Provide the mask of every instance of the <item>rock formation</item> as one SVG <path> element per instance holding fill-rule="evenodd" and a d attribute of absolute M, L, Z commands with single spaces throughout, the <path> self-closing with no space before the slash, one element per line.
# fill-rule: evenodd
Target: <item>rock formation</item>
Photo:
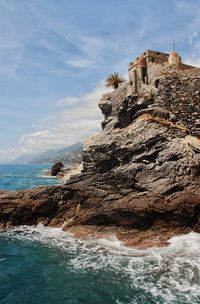
<path fill-rule="evenodd" d="M 130 245 L 137 245 L 152 237 L 152 244 L 161 244 L 174 234 L 191 230 L 200 231 L 200 141 L 195 132 L 195 122 L 191 124 L 189 112 L 191 95 L 193 99 L 192 109 L 199 111 L 199 101 L 196 86 L 200 86 L 200 76 L 191 74 L 184 80 L 182 75 L 176 73 L 172 75 L 163 75 L 156 90 L 141 91 L 137 94 L 127 96 L 127 85 L 122 86 L 111 94 L 104 95 L 99 104 L 105 119 L 102 124 L 103 132 L 87 140 L 84 146 L 83 157 L 83 169 L 81 173 L 69 179 L 65 185 L 33 189 L 27 191 L 11 192 L 0 192 L 0 222 L 3 227 L 13 225 L 42 223 L 46 225 L 68 227 L 89 227 L 94 224 L 97 230 L 108 229 L 117 231 L 119 236 Z M 185 81 L 194 85 L 185 87 Z M 160 243 L 155 241 L 160 237 Z"/>
<path fill-rule="evenodd" d="M 52 165 L 51 174 L 52 176 L 56 176 L 61 172 L 64 167 L 63 163 L 59 161 L 60 162 L 56 162 L 56 163 Z"/>

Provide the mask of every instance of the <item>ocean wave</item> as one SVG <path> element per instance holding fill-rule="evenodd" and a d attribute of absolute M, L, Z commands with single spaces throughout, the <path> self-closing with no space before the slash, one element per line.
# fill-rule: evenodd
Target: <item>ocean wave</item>
<path fill-rule="evenodd" d="M 46 175 L 44 174 L 45 175 L 41 174 L 37 176 L 40 178 L 47 179 L 57 179 L 57 176 Z"/>
<path fill-rule="evenodd" d="M 71 257 L 69 263 L 74 270 L 87 272 L 92 271 L 110 271 L 114 277 L 118 274 L 123 281 L 128 281 L 132 288 L 142 290 L 144 294 L 149 294 L 154 299 L 158 301 L 153 303 L 200 303 L 200 234 L 192 232 L 186 235 L 173 237 L 169 242 L 168 247 L 156 248 L 156 247 L 144 250 L 140 250 L 127 247 L 117 239 L 115 235 L 111 236 L 107 239 L 88 239 L 86 240 L 75 238 L 71 233 L 65 232 L 60 228 L 47 228 L 41 225 L 35 227 L 21 226 L 0 234 L 1 237 L 16 240 L 16 239 L 28 242 L 38 242 L 46 246 L 58 249 L 68 254 Z M 131 303 L 148 303 L 142 301 L 138 302 L 138 299 L 133 299 Z"/>

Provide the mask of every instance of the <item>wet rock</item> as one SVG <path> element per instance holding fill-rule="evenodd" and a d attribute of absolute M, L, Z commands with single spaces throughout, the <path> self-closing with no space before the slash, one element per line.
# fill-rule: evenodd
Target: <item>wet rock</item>
<path fill-rule="evenodd" d="M 55 162 L 57 163 L 53 164 L 51 171 L 52 176 L 57 176 L 59 172 L 60 173 L 64 167 L 63 163 L 61 162 Z"/>

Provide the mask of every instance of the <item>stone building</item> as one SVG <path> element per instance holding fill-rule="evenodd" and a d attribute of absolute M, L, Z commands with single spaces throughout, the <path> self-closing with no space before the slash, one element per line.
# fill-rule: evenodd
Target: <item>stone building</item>
<path fill-rule="evenodd" d="M 141 88 L 145 88 L 148 84 L 148 86 L 158 87 L 160 77 L 169 69 L 173 69 L 182 71 L 187 69 L 191 69 L 195 67 L 184 64 L 181 59 L 177 52 L 165 53 L 151 50 L 147 50 L 141 55 L 132 62 L 130 63 L 128 68 L 129 82 L 127 95 L 131 95 L 136 94 L 140 91 Z"/>
<path fill-rule="evenodd" d="M 103 129 L 107 129 L 115 127 L 124 127 L 134 120 L 138 111 L 146 109 L 151 112 L 156 109 L 160 111 L 160 109 L 168 111 L 173 119 L 172 122 L 186 129 L 188 134 L 196 136 L 200 139 L 200 68 L 184 64 L 181 58 L 177 52 L 172 52 L 168 54 L 150 50 L 147 50 L 135 60 L 129 64 L 128 72 L 129 74 L 129 81 L 121 86 L 116 90 L 112 92 L 103 95 L 99 103 L 99 105 L 105 118 L 102 124 Z M 123 126 L 121 123 L 123 120 Z"/>

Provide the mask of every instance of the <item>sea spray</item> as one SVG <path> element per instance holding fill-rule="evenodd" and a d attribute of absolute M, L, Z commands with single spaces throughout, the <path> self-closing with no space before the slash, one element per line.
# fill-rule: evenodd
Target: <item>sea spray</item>
<path fill-rule="evenodd" d="M 70 276 L 69 281 L 63 281 L 63 288 L 69 291 L 71 287 L 70 280 L 76 282 L 74 288 L 80 287 L 77 291 L 81 299 L 72 291 L 67 303 L 138 303 L 200 303 L 200 235 L 192 232 L 186 235 L 174 237 L 169 241 L 169 245 L 166 247 L 141 250 L 124 246 L 114 235 L 106 239 L 79 239 L 59 228 L 49 228 L 39 225 L 35 227 L 21 226 L 8 231 L 0 233 L 0 240 L 13 244 L 20 244 L 20 246 L 27 248 L 39 248 L 39 252 L 42 251 L 58 256 L 53 262 L 64 271 L 66 276 Z M 5 263 L 7 256 L 0 256 L 1 264 Z M 50 273 L 54 266 L 49 263 L 47 268 Z M 43 292 L 42 287 L 37 290 L 38 294 Z M 49 298 L 49 303 L 53 303 Z M 62 303 L 58 301 L 54 303 Z M 7 301 L 6 304 L 11 302 Z"/>

